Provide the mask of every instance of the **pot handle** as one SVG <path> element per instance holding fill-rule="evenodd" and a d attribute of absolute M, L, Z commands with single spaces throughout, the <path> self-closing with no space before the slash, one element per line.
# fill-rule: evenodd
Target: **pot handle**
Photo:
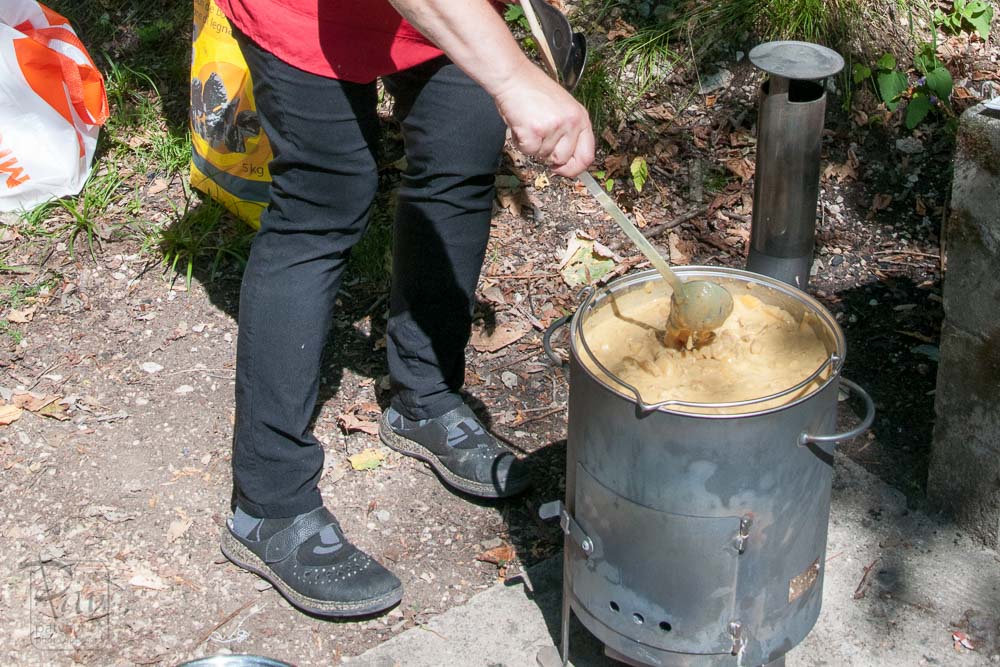
<path fill-rule="evenodd" d="M 799 445 L 807 445 L 811 443 L 820 444 L 833 444 L 852 439 L 863 433 L 871 427 L 875 416 L 875 407 L 874 402 L 870 395 L 858 385 L 852 381 L 842 377 L 840 381 L 842 385 L 846 385 L 849 390 L 863 399 L 865 403 L 865 416 L 859 425 L 849 431 L 828 435 L 814 435 L 807 433 L 802 433 L 799 437 Z"/>
<path fill-rule="evenodd" d="M 572 319 L 572 314 L 561 317 L 552 322 L 543 335 L 543 346 L 545 353 L 552 362 L 558 367 L 564 367 L 565 363 L 560 355 L 556 353 L 552 346 L 551 339 L 557 330 L 567 324 Z"/>

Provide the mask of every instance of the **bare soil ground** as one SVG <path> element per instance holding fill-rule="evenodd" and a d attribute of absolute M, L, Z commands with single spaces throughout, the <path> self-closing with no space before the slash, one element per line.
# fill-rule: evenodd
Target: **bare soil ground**
<path fill-rule="evenodd" d="M 0 659 L 6 664 L 175 664 L 187 658 L 225 651 L 271 655 L 303 665 L 335 664 L 429 618 L 558 550 L 559 530 L 536 519 L 539 504 L 562 496 L 566 385 L 562 372 L 547 362 L 540 343 L 543 329 L 578 303 L 557 269 L 569 237 L 581 229 L 619 252 L 617 275 L 642 268 L 643 262 L 581 189 L 560 178 L 542 179 L 543 170 L 510 151 L 503 172 L 516 175 L 523 186 L 501 190 L 479 296 L 479 324 L 468 357 L 467 387 L 495 429 L 534 462 L 534 488 L 523 497 L 505 502 L 478 502 L 447 491 L 426 467 L 382 448 L 371 428 L 384 396 L 385 281 L 356 276 L 346 282 L 331 337 L 315 429 L 327 452 L 321 491 L 353 540 L 394 569 L 407 587 L 403 603 L 386 615 L 354 622 L 329 622 L 299 614 L 257 578 L 229 564 L 218 551 L 218 534 L 229 511 L 231 438 L 239 270 L 227 264 L 212 278 L 208 266 L 197 265 L 190 290 L 133 239 L 109 237 L 95 258 L 54 245 L 18 240 L 18 223 L 10 221 L 6 264 L 27 269 L 2 274 L 8 285 L 46 286 L 18 306 L 30 312 L 0 346 L 0 391 L 7 402 L 34 391 L 37 410 L 0 429 L 0 473 L 6 501 L 0 511 L 4 546 Z M 870 390 L 880 411 L 873 431 L 847 446 L 850 456 L 906 492 L 912 503 L 921 504 L 933 418 L 936 346 L 941 317 L 940 223 L 946 212 L 952 148 L 947 134 L 930 124 L 903 145 L 904 130 L 829 113 L 813 293 L 836 315 L 850 340 L 846 375 Z M 737 77 L 729 87 L 678 110 L 651 99 L 642 118 L 613 129 L 601 163 L 618 181 L 617 198 L 645 221 L 646 232 L 676 264 L 744 265 L 749 226 L 757 77 L 745 62 L 728 64 Z M 184 197 L 177 179 L 144 200 L 152 219 Z M 621 175 L 633 155 L 646 155 L 652 172 L 641 195 Z M 347 457 L 373 449 L 385 458 L 373 469 L 357 471 Z M 524 334 L 500 348 L 500 337 L 513 330 Z M 386 191 L 396 177 L 387 169 Z"/>

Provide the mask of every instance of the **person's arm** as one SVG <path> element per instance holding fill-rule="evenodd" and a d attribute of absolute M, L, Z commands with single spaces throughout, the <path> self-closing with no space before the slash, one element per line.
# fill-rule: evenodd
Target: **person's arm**
<path fill-rule="evenodd" d="M 488 0 L 389 0 L 396 10 L 447 54 L 453 62 L 475 80 L 493 97 L 502 116 L 510 128 L 515 142 L 522 151 L 547 162 L 557 174 L 573 177 L 583 171 L 593 160 L 594 139 L 588 113 L 575 99 L 524 55 L 502 19 Z"/>

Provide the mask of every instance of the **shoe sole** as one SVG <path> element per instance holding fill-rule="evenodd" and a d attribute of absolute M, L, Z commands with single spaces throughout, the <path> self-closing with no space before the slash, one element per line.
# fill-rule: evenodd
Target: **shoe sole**
<path fill-rule="evenodd" d="M 336 602 L 317 599 L 302 595 L 289 587 L 267 564 L 231 534 L 229 530 L 224 528 L 222 532 L 221 551 L 231 561 L 238 566 L 259 576 L 268 582 L 292 605 L 302 610 L 319 616 L 332 617 L 350 617 L 371 615 L 385 610 L 399 603 L 403 595 L 403 591 L 401 587 L 379 597 L 356 602 Z"/>
<path fill-rule="evenodd" d="M 382 442 L 388 447 L 404 455 L 415 458 L 429 465 L 439 477 L 443 481 L 449 486 L 473 496 L 492 499 L 509 497 L 517 495 L 527 489 L 529 485 L 526 480 L 523 485 L 507 491 L 499 491 L 495 485 L 473 481 L 460 477 L 443 465 L 434 453 L 419 443 L 397 434 L 388 423 L 384 412 L 380 420 L 379 436 Z"/>

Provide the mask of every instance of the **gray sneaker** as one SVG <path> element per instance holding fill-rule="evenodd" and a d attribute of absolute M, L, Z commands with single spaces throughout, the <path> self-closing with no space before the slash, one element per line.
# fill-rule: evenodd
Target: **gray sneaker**
<path fill-rule="evenodd" d="M 433 419 L 415 421 L 406 418 L 391 407 L 383 413 L 380 423 L 380 436 L 383 443 L 394 450 L 428 463 L 446 484 L 466 493 L 483 498 L 498 498 L 512 496 L 524 491 L 530 484 L 527 466 L 485 429 L 470 408 L 464 404 L 451 411 Z"/>

